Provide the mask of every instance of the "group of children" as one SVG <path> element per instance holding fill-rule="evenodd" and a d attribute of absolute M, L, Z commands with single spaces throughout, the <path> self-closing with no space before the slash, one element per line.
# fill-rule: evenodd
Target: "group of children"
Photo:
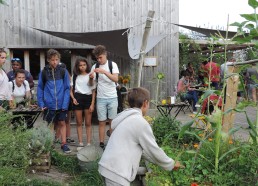
<path fill-rule="evenodd" d="M 38 105 L 44 113 L 44 119 L 49 123 L 56 123 L 62 142 L 61 148 L 66 153 L 71 152 L 66 142 L 66 126 L 65 121 L 67 117 L 70 99 L 71 99 L 76 118 L 79 146 L 83 146 L 82 134 L 83 112 L 85 117 L 87 140 L 87 145 L 91 144 L 91 121 L 92 113 L 95 108 L 95 99 L 99 123 L 99 128 L 100 146 L 105 148 L 104 152 L 99 163 L 99 172 L 105 179 L 105 185 L 128 185 L 135 179 L 140 160 L 143 155 L 150 161 L 159 165 L 167 170 L 175 170 L 181 167 L 180 163 L 167 156 L 164 152 L 157 144 L 150 125 L 143 117 L 149 109 L 150 95 L 149 91 L 140 87 L 129 90 L 128 95 L 128 101 L 130 108 L 117 115 L 117 102 L 116 83 L 118 79 L 119 70 L 115 62 L 110 63 L 107 59 L 107 53 L 105 47 L 100 45 L 93 50 L 99 64 L 93 66 L 92 68 L 85 58 L 77 57 L 71 78 L 66 69 L 60 65 L 60 53 L 54 49 L 50 49 L 47 53 L 47 61 L 50 63 L 40 72 L 38 84 L 37 95 Z M 112 122 L 110 126 L 110 133 L 112 132 L 106 147 L 104 146 L 105 125 L 107 121 Z M 0 67 L 1 76 L 0 77 L 0 84 L 6 82 L 4 72 Z M 4 55 L 0 55 L 1 60 L 7 57 Z M 109 70 L 112 64 L 112 71 Z M 23 75 L 22 79 L 26 78 Z"/>

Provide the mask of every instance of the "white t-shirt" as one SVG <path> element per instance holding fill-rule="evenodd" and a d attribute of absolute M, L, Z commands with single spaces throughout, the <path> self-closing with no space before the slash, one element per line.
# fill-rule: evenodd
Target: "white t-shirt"
<path fill-rule="evenodd" d="M 96 88 L 96 83 L 97 82 L 93 81 L 93 86 L 89 86 L 88 84 L 89 80 L 89 74 L 84 74 L 86 75 L 78 75 L 75 82 L 75 91 L 73 91 L 81 94 L 91 95 L 92 94 L 92 90 Z M 73 76 L 72 76 L 70 84 L 71 87 L 73 87 Z"/>
<path fill-rule="evenodd" d="M 117 97 L 116 85 L 114 81 L 111 80 L 104 74 L 99 73 L 99 76 L 97 82 L 97 98 L 113 98 Z M 112 74 L 119 74 L 119 70 L 117 64 L 114 62 L 112 62 Z M 101 68 L 109 72 L 110 72 L 109 68 L 108 61 L 103 65 L 100 65 L 99 68 Z M 94 71 L 96 64 L 92 66 L 91 72 Z M 96 77 L 96 72 L 95 75 L 94 77 Z"/>
<path fill-rule="evenodd" d="M 9 83 L 8 85 L 9 80 L 5 72 L 1 69 L 0 70 L 0 100 L 11 100 L 11 92 L 9 90 Z"/>
<path fill-rule="evenodd" d="M 13 84 L 11 80 L 9 83 L 9 92 L 11 92 L 11 94 L 14 98 L 16 103 L 18 103 L 24 100 L 24 98 L 26 94 L 26 92 L 30 91 L 30 87 L 28 81 L 26 80 L 25 79 L 24 84 L 20 85 L 22 86 L 17 86 L 16 82 L 17 81 L 13 80 L 14 84 L 14 92 L 13 89 Z M 25 87 L 24 85 L 25 84 Z"/>

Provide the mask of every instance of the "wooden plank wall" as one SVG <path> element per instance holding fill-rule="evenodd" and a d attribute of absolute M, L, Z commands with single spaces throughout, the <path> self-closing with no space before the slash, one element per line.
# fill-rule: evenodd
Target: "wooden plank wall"
<path fill-rule="evenodd" d="M 68 41 L 36 31 L 29 27 L 33 27 L 50 30 L 66 32 L 88 32 L 118 29 L 136 25 L 145 22 L 148 10 L 154 10 L 155 14 L 150 35 L 169 34 L 166 38 L 159 43 L 156 47 L 147 54 L 147 56 L 157 56 L 158 62 L 158 67 L 143 67 L 142 85 L 150 90 L 154 96 L 155 92 L 155 83 L 148 82 L 153 79 L 158 72 L 163 72 L 167 76 L 162 84 L 163 98 L 172 94 L 173 88 L 178 80 L 179 53 L 178 36 L 178 27 L 163 22 L 178 23 L 179 9 L 179 0 L 100 0 L 9 0 L 5 0 L 9 6 L 0 5 L 0 47 L 18 48 L 61 48 L 65 47 L 78 48 L 86 48 L 89 46 L 82 44 Z M 125 59 L 113 54 L 109 56 L 118 63 L 120 70 L 123 74 L 131 73 L 134 77 L 135 60 Z M 144 24 L 135 27 L 133 34 L 143 35 Z"/>

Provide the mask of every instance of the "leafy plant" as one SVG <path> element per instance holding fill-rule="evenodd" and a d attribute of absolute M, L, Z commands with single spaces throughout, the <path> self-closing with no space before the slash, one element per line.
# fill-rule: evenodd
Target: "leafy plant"
<path fill-rule="evenodd" d="M 156 118 L 155 118 L 152 125 L 152 129 L 154 134 L 156 138 L 157 143 L 160 145 L 162 144 L 167 137 L 168 136 L 170 136 L 170 138 L 177 136 L 177 134 L 176 134 L 179 130 L 179 126 L 181 123 L 173 118 L 172 117 L 168 117 L 160 116 Z"/>
<path fill-rule="evenodd" d="M 30 154 L 29 144 L 31 135 L 31 131 L 26 130 L 22 127 L 18 127 L 14 130 L 11 126 L 11 122 L 12 116 L 4 112 L 0 112 L 1 123 L 0 128 L 1 137 L 0 148 L 1 153 L 0 160 L 0 185 L 25 185 L 26 181 L 26 171 L 29 166 Z"/>
<path fill-rule="evenodd" d="M 32 132 L 31 139 L 31 149 L 34 154 L 34 156 L 38 156 L 43 153 L 49 152 L 51 150 L 54 138 L 54 137 L 50 129 L 45 125 L 41 125 L 41 126 L 37 128 L 33 128 L 31 132 Z"/>

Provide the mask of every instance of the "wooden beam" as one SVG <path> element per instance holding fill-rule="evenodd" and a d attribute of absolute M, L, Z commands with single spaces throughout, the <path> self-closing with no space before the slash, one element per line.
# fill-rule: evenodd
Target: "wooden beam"
<path fill-rule="evenodd" d="M 251 60 L 242 62 L 237 62 L 232 64 L 228 64 L 228 66 L 232 66 L 241 65 L 249 64 L 258 63 L 258 59 L 253 59 L 255 60 Z"/>
<path fill-rule="evenodd" d="M 45 53 L 42 49 L 40 52 L 40 68 L 42 71 L 45 66 Z"/>
<path fill-rule="evenodd" d="M 145 50 L 146 50 L 147 43 L 151 27 L 153 16 L 154 18 L 155 11 L 149 11 L 148 14 L 147 18 L 144 32 L 143 36 L 142 43 L 140 51 L 140 56 L 139 61 L 137 61 L 138 66 L 137 70 L 138 72 L 138 76 L 136 77 L 137 87 L 140 87 L 141 83 L 141 79 L 143 63 L 144 63 L 144 58 L 146 54 Z"/>
<path fill-rule="evenodd" d="M 29 56 L 29 52 L 30 51 L 26 50 L 24 52 L 24 69 L 30 72 L 30 65 Z"/>

